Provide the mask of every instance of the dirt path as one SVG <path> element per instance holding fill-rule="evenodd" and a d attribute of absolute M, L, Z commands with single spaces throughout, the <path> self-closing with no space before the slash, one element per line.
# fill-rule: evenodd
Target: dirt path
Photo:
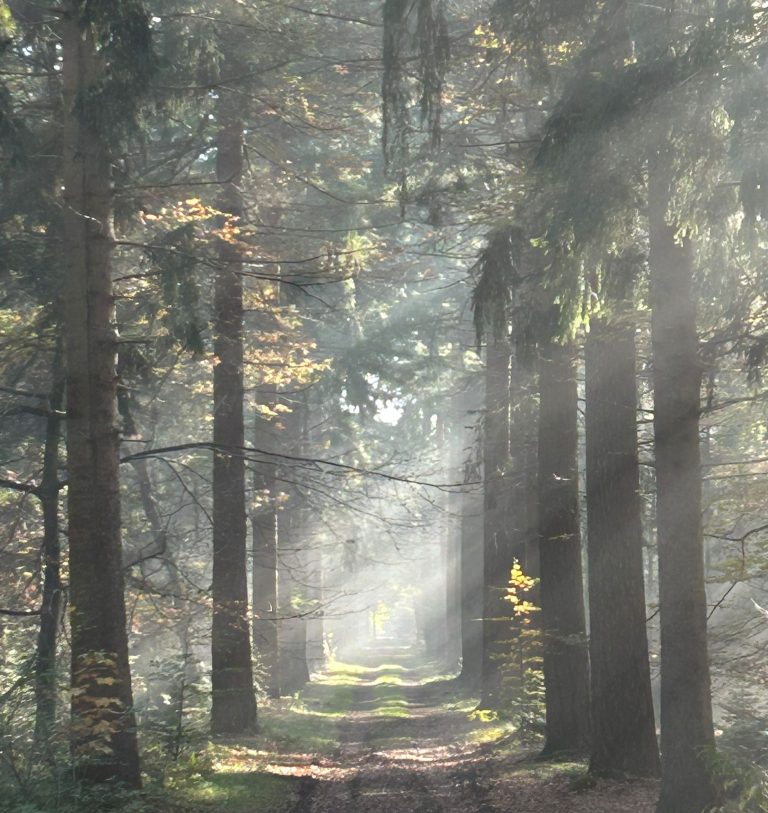
<path fill-rule="evenodd" d="M 218 740 L 208 754 L 213 767 L 179 789 L 181 813 L 367 813 L 614 813 L 653 813 L 658 790 L 656 782 L 591 782 L 583 764 L 554 764 L 535 761 L 535 751 L 525 751 L 506 725 L 471 714 L 476 701 L 466 695 L 454 679 L 437 676 L 405 652 L 370 652 L 362 665 L 337 663 L 299 695 L 261 707 L 261 733 L 250 740 Z"/>
<path fill-rule="evenodd" d="M 456 703 L 456 683 L 444 680 L 424 681 L 424 672 L 393 664 L 383 664 L 358 676 L 348 675 L 341 694 L 345 707 L 337 722 L 338 747 L 332 755 L 314 759 L 300 782 L 291 813 L 493 813 L 561 813 L 566 810 L 575 813 L 652 813 L 657 789 L 654 782 L 592 784 L 583 780 L 583 766 L 555 766 L 536 763 L 507 740 L 490 741 L 488 728 L 469 717 L 467 706 Z M 314 685 L 308 694 L 312 703 L 324 708 L 337 708 L 340 690 L 338 673 L 326 684 Z"/>
<path fill-rule="evenodd" d="M 488 793 L 478 784 L 478 766 L 472 766 L 466 740 L 473 728 L 466 712 L 445 707 L 450 684 L 438 681 L 421 685 L 418 673 L 384 668 L 377 672 L 374 684 L 351 685 L 348 695 L 349 709 L 338 725 L 339 746 L 331 759 L 322 761 L 316 771 L 323 779 L 304 786 L 292 813 L 341 813 L 345 811 L 364 813 L 382 813 L 394 811 L 405 813 L 450 813 L 469 810 L 479 813 L 497 813 L 486 797 Z M 322 685 L 313 690 L 321 703 L 324 691 Z"/>

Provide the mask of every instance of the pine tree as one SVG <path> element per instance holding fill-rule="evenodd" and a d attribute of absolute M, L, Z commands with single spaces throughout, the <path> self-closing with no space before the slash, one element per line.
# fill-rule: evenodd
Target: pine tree
<path fill-rule="evenodd" d="M 649 179 L 650 292 L 651 297 L 654 401 L 654 444 L 656 465 L 659 566 L 659 599 L 661 619 L 661 721 L 662 789 L 657 813 L 699 813 L 716 803 L 717 796 L 706 761 L 714 746 L 707 636 L 707 602 L 704 581 L 700 431 L 702 368 L 699 356 L 693 280 L 694 270 L 691 240 L 669 218 L 670 189 L 669 146 L 662 146 L 651 160 Z"/>
<path fill-rule="evenodd" d="M 484 524 L 483 562 L 484 566 L 483 591 L 484 596 L 483 615 L 483 639 L 481 681 L 481 704 L 483 708 L 494 709 L 498 707 L 502 664 L 499 660 L 503 654 L 503 643 L 507 638 L 505 632 L 509 625 L 509 611 L 504 601 L 509 569 L 504 563 L 511 555 L 507 511 L 507 497 L 504 474 L 508 459 L 509 433 L 509 384 L 510 348 L 506 337 L 489 338 L 486 353 L 485 411 L 483 439 Z"/>
<path fill-rule="evenodd" d="M 546 699 L 546 720 L 544 754 L 551 755 L 586 753 L 590 743 L 589 670 L 582 576 L 577 454 L 578 436 L 577 420 L 578 408 L 575 357 L 575 349 L 571 343 L 559 343 L 551 339 L 540 344 L 538 365 L 540 404 L 538 443 L 539 469 L 539 527 L 540 595 L 544 648 L 543 664 Z"/>
<path fill-rule="evenodd" d="M 43 462 L 43 474 L 39 491 L 43 515 L 43 542 L 42 546 L 43 580 L 40 626 L 37 643 L 35 671 L 35 691 L 36 699 L 35 732 L 38 739 L 45 740 L 56 722 L 57 698 L 56 675 L 58 640 L 63 611 L 63 586 L 61 574 L 61 551 L 59 515 L 61 486 L 59 478 L 60 450 L 62 430 L 65 387 L 62 338 L 59 332 L 55 347 L 52 368 L 52 385 L 48 405 Z"/>
<path fill-rule="evenodd" d="M 241 256 L 237 233 L 244 214 L 241 188 L 244 178 L 243 124 L 236 95 L 222 89 L 218 111 L 219 131 L 217 142 L 217 179 L 223 185 L 219 208 L 224 213 L 221 226 L 219 261 L 215 284 L 214 303 L 214 351 L 217 363 L 214 369 L 213 408 L 214 412 L 213 513 L 213 575 L 212 579 L 213 623 L 211 640 L 212 656 L 212 693 L 211 728 L 214 733 L 234 733 L 255 730 L 257 713 L 251 659 L 246 554 L 246 538 L 244 402 L 243 292 Z"/>
<path fill-rule="evenodd" d="M 622 256 L 609 258 L 605 266 L 605 312 L 592 317 L 585 347 L 586 401 L 586 474 L 590 632 L 591 715 L 592 731 L 590 770 L 599 775 L 657 776 L 660 771 L 651 686 L 647 635 L 636 414 L 637 400 L 635 357 L 634 282 L 640 258 L 629 252 Z"/>
<path fill-rule="evenodd" d="M 255 468 L 253 479 L 254 503 L 251 516 L 252 528 L 253 562 L 252 580 L 253 594 L 253 642 L 255 652 L 260 664 L 264 689 L 269 697 L 276 698 L 280 696 L 278 630 L 278 575 L 276 466 L 269 461 Z M 265 420 L 258 413 L 254 418 L 256 427 L 254 447 L 264 449 L 270 445 L 266 442 L 268 434 L 261 425 Z"/>
<path fill-rule="evenodd" d="M 72 679 L 73 751 L 81 776 L 92 781 L 118 780 L 136 787 L 140 782 L 128 650 L 121 550 L 116 403 L 116 341 L 112 282 L 113 214 L 110 143 L 117 135 L 115 127 L 130 122 L 152 65 L 148 18 L 139 3 L 106 3 L 96 7 L 68 1 L 62 9 L 62 77 L 64 101 L 63 152 L 64 213 L 63 241 L 66 260 L 65 334 L 67 413 L 68 518 Z"/>

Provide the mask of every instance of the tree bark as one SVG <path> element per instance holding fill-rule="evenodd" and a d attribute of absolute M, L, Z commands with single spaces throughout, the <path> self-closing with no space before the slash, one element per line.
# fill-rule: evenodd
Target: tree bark
<path fill-rule="evenodd" d="M 509 627 L 510 609 L 504 599 L 510 571 L 503 566 L 508 556 L 510 543 L 507 522 L 507 497 L 504 476 L 508 460 L 509 440 L 509 378 L 510 348 L 506 339 L 489 340 L 486 361 L 486 405 L 483 444 L 484 492 L 484 528 L 483 532 L 484 568 L 481 679 L 481 707 L 495 710 L 499 704 L 501 657 L 504 653 L 504 633 Z"/>
<path fill-rule="evenodd" d="M 68 517 L 72 675 L 72 750 L 80 776 L 92 782 L 117 780 L 134 787 L 141 785 L 131 686 L 121 553 L 116 402 L 116 340 L 111 272 L 113 237 L 113 206 L 110 153 L 104 139 L 83 116 L 78 104 L 105 76 L 91 28 L 83 21 L 81 3 L 67 2 L 62 23 L 62 76 L 64 95 L 63 156 L 64 205 L 64 255 L 66 259 L 65 316 L 68 481 Z"/>
<path fill-rule="evenodd" d="M 483 580 L 483 510 L 481 494 L 470 487 L 462 496 L 461 541 L 461 632 L 462 662 L 461 679 L 470 691 L 479 689 L 481 680 L 482 650 Z"/>
<path fill-rule="evenodd" d="M 589 770 L 598 775 L 658 776 L 660 767 L 650 678 L 643 565 L 643 547 L 636 420 L 637 398 L 633 306 L 634 270 L 619 258 L 611 271 L 621 278 L 607 284 L 616 289 L 608 297 L 608 315 L 591 319 L 586 346 L 586 476 L 588 535 L 592 741 Z"/>
<path fill-rule="evenodd" d="M 535 393 L 535 376 L 533 376 L 530 385 L 532 390 L 524 400 L 522 421 L 524 421 L 523 439 L 524 449 L 524 479 L 525 483 L 524 502 L 525 519 L 524 526 L 524 548 L 525 552 L 524 569 L 527 576 L 536 580 L 540 579 L 539 520 L 538 453 L 539 406 Z M 540 591 L 537 585 L 531 592 L 530 599 L 538 607 Z"/>
<path fill-rule="evenodd" d="M 691 241 L 666 219 L 671 192 L 663 154 L 653 157 L 649 173 L 650 253 L 654 406 L 654 433 L 657 485 L 657 517 L 659 560 L 659 594 L 661 629 L 661 725 L 662 785 L 658 813 L 700 813 L 716 803 L 717 796 L 705 761 L 714 748 L 707 638 L 707 610 L 704 578 L 699 425 L 702 366 L 699 359 L 693 279 L 693 258 Z"/>
<path fill-rule="evenodd" d="M 214 300 L 214 403 L 213 518 L 213 567 L 212 588 L 213 610 L 212 639 L 212 709 L 211 728 L 214 733 L 236 733 L 254 730 L 258 721 L 253 681 L 249 625 L 246 547 L 245 464 L 241 450 L 244 445 L 243 385 L 243 292 L 240 251 L 236 243 L 225 236 L 220 239 L 220 266 L 216 274 Z M 243 206 L 240 188 L 244 173 L 243 126 L 230 93 L 219 101 L 220 127 L 217 144 L 217 178 L 224 185 L 219 206 L 227 221 L 242 219 Z"/>
<path fill-rule="evenodd" d="M 297 488 L 287 486 L 284 505 L 278 516 L 278 605 L 279 611 L 278 636 L 281 694 L 291 694 L 301 689 L 309 681 L 307 601 L 308 597 L 308 522 L 303 499 Z M 280 436 L 280 445 L 288 454 L 299 457 L 306 454 L 306 424 L 301 399 L 289 394 L 282 394 L 279 400 L 288 410 L 276 426 Z M 291 481 L 292 473 L 289 463 L 280 471 L 285 481 Z"/>
<path fill-rule="evenodd" d="M 590 738 L 589 709 L 589 669 L 586 637 L 580 542 L 577 450 L 578 442 L 577 413 L 578 402 L 574 350 L 570 345 L 547 343 L 541 348 L 539 363 L 540 415 L 539 426 L 539 495 L 540 589 L 541 613 L 544 636 L 544 673 L 546 700 L 546 737 L 544 753 L 549 755 L 586 753 Z"/>
<path fill-rule="evenodd" d="M 277 519 L 275 503 L 275 471 L 273 466 L 263 463 L 254 473 L 254 508 L 252 512 L 253 558 L 252 586 L 253 590 L 253 629 L 254 649 L 259 665 L 263 689 L 269 697 L 277 699 L 280 695 L 278 631 L 277 621 L 278 611 L 278 590 Z M 262 448 L 263 434 L 259 425 L 263 419 L 257 415 L 256 448 Z"/>
<path fill-rule="evenodd" d="M 473 448 L 470 454 L 471 465 L 463 465 L 458 480 L 467 483 L 460 495 L 460 597 L 461 672 L 460 678 L 470 692 L 480 689 L 482 656 L 483 579 L 483 496 L 481 486 L 468 483 L 479 480 L 481 475 L 475 462 L 479 457 L 479 450 Z M 462 450 L 470 449 L 478 440 L 473 417 L 470 413 L 479 411 L 480 402 L 476 387 L 467 390 L 460 400 L 459 425 Z"/>
<path fill-rule="evenodd" d="M 62 339 L 57 337 L 52 368 L 52 384 L 47 421 L 40 497 L 43 516 L 43 541 L 42 548 L 43 580 L 40 627 L 37 642 L 35 673 L 35 694 L 36 702 L 35 725 L 35 736 L 38 741 L 45 740 L 53 728 L 56 718 L 56 655 L 63 605 L 59 516 L 59 472 L 61 432 L 62 421 L 60 415 L 64 402 L 65 377 Z"/>

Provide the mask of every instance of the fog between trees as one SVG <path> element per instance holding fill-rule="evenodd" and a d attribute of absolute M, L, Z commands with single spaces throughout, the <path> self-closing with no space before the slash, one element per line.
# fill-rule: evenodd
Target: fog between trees
<path fill-rule="evenodd" d="M 453 811 L 655 810 L 661 813 L 767 810 L 766 585 L 766 175 L 766 9 L 751 0 L 675 3 L 434 0 L 210 0 L 68 0 L 48 6 L 0 0 L 0 637 L 0 781 L 8 810 Z"/>

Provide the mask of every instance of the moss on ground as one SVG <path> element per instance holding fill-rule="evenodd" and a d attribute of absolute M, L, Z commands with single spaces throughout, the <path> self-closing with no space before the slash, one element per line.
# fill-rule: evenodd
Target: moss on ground
<path fill-rule="evenodd" d="M 207 775 L 188 778 L 183 784 L 168 791 L 169 801 L 181 809 L 194 813 L 208 811 L 226 811 L 226 813 L 280 813 L 291 808 L 295 798 L 294 789 L 297 779 L 248 770 L 237 772 L 215 770 Z"/>

